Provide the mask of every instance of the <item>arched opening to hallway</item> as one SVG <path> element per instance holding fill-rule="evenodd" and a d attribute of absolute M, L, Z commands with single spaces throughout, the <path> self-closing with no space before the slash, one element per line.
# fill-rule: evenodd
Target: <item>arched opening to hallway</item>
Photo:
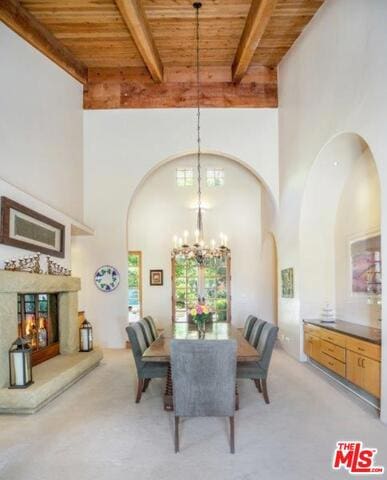
<path fill-rule="evenodd" d="M 336 319 L 331 328 L 355 329 L 365 335 L 363 340 L 380 338 L 382 292 L 380 182 L 375 160 L 366 142 L 359 135 L 352 133 L 343 133 L 336 136 L 322 149 L 312 167 L 306 185 L 301 213 L 300 234 L 300 313 L 303 320 L 324 318 L 327 313 Z M 374 347 L 375 355 L 361 357 L 355 356 L 365 351 L 366 346 L 361 345 L 358 353 L 352 342 L 337 336 L 337 342 L 341 343 L 340 350 L 335 342 L 315 339 L 305 336 L 301 346 L 307 355 L 344 380 L 344 384 L 375 405 L 379 405 L 381 376 L 380 371 L 380 347 Z"/>

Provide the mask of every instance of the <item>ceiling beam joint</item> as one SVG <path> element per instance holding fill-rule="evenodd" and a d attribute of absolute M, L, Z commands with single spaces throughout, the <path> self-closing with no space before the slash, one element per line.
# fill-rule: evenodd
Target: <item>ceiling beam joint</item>
<path fill-rule="evenodd" d="M 151 33 L 145 13 L 140 0 L 114 0 L 128 29 L 141 55 L 143 60 L 153 79 L 157 83 L 161 83 L 163 80 L 163 67 L 160 56 Z"/>
<path fill-rule="evenodd" d="M 277 0 L 253 0 L 249 12 L 233 63 L 232 70 L 233 83 L 239 83 L 247 71 L 256 50 L 262 38 L 276 5 Z"/>
<path fill-rule="evenodd" d="M 11 29 L 43 54 L 76 79 L 83 84 L 87 84 L 88 71 L 87 66 L 78 59 L 74 57 L 71 51 L 66 47 L 35 17 L 29 12 L 16 0 L 0 0 L 0 19 Z"/>

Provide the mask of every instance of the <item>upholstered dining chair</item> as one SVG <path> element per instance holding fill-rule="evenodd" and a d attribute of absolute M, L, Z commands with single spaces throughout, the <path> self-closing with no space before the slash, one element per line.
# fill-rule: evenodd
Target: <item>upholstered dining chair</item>
<path fill-rule="evenodd" d="M 235 339 L 230 340 L 172 340 L 170 345 L 171 351 L 171 365 L 173 389 L 173 398 L 175 414 L 175 452 L 179 452 L 179 423 L 180 417 L 193 417 L 222 416 L 229 417 L 230 425 L 230 447 L 231 453 L 235 453 L 234 422 L 235 404 L 236 360 L 237 343 Z"/>
<path fill-rule="evenodd" d="M 254 382 L 259 392 L 262 393 L 266 404 L 270 404 L 267 387 L 267 379 L 270 362 L 278 331 L 279 328 L 270 323 L 264 323 L 258 342 L 257 349 L 260 359 L 256 362 L 239 363 L 237 367 L 237 379 L 252 379 Z"/>
<path fill-rule="evenodd" d="M 153 342 L 153 336 L 150 328 L 148 323 L 145 319 L 141 319 L 138 323 L 142 326 L 141 327 L 143 330 L 144 335 L 147 346 L 148 348 Z"/>
<path fill-rule="evenodd" d="M 143 320 L 147 322 L 150 329 L 153 341 L 159 336 L 158 334 L 156 325 L 154 320 L 153 317 L 149 316 L 145 316 Z"/>
<path fill-rule="evenodd" d="M 145 392 L 152 378 L 163 378 L 167 377 L 168 363 L 149 362 L 145 362 L 142 360 L 142 356 L 147 347 L 142 326 L 141 326 L 139 321 L 126 327 L 127 332 L 136 366 L 138 381 L 136 399 L 136 403 L 139 403 L 143 392 Z"/>
<path fill-rule="evenodd" d="M 249 337 L 248 338 L 249 343 L 255 348 L 257 347 L 260 336 L 263 328 L 266 323 L 266 322 L 261 319 L 256 319 L 256 320 L 252 329 Z"/>
<path fill-rule="evenodd" d="M 247 340 L 249 339 L 250 335 L 254 325 L 258 318 L 252 315 L 249 315 L 246 320 L 245 323 L 243 333 L 244 338 Z"/>

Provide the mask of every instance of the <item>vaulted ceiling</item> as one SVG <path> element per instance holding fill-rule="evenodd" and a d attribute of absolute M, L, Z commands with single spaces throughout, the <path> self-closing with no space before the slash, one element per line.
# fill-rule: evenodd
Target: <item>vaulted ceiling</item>
<path fill-rule="evenodd" d="M 186 107 L 195 105 L 195 12 L 189 0 L 0 0 L 0 19 L 24 38 L 85 85 L 84 108 L 167 107 Z M 202 92 L 202 106 L 277 107 L 276 67 L 321 5 L 324 0 L 202 0 L 203 5 L 200 11 L 201 58 L 203 87 Z"/>

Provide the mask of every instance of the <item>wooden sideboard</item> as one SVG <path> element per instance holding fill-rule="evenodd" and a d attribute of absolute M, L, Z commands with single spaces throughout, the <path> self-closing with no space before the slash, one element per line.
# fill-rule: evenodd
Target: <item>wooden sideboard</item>
<path fill-rule="evenodd" d="M 335 331 L 329 326 L 317 325 L 318 321 L 312 322 L 304 321 L 304 353 L 313 360 L 359 387 L 374 396 L 380 399 L 381 346 L 375 334 L 369 334 L 362 338 L 358 336 L 354 336 L 350 334 L 351 326 L 350 322 L 340 322 L 343 326 L 341 332 Z M 353 329 L 360 329 L 355 324 Z M 368 329 L 367 331 L 376 330 L 378 329 Z"/>

